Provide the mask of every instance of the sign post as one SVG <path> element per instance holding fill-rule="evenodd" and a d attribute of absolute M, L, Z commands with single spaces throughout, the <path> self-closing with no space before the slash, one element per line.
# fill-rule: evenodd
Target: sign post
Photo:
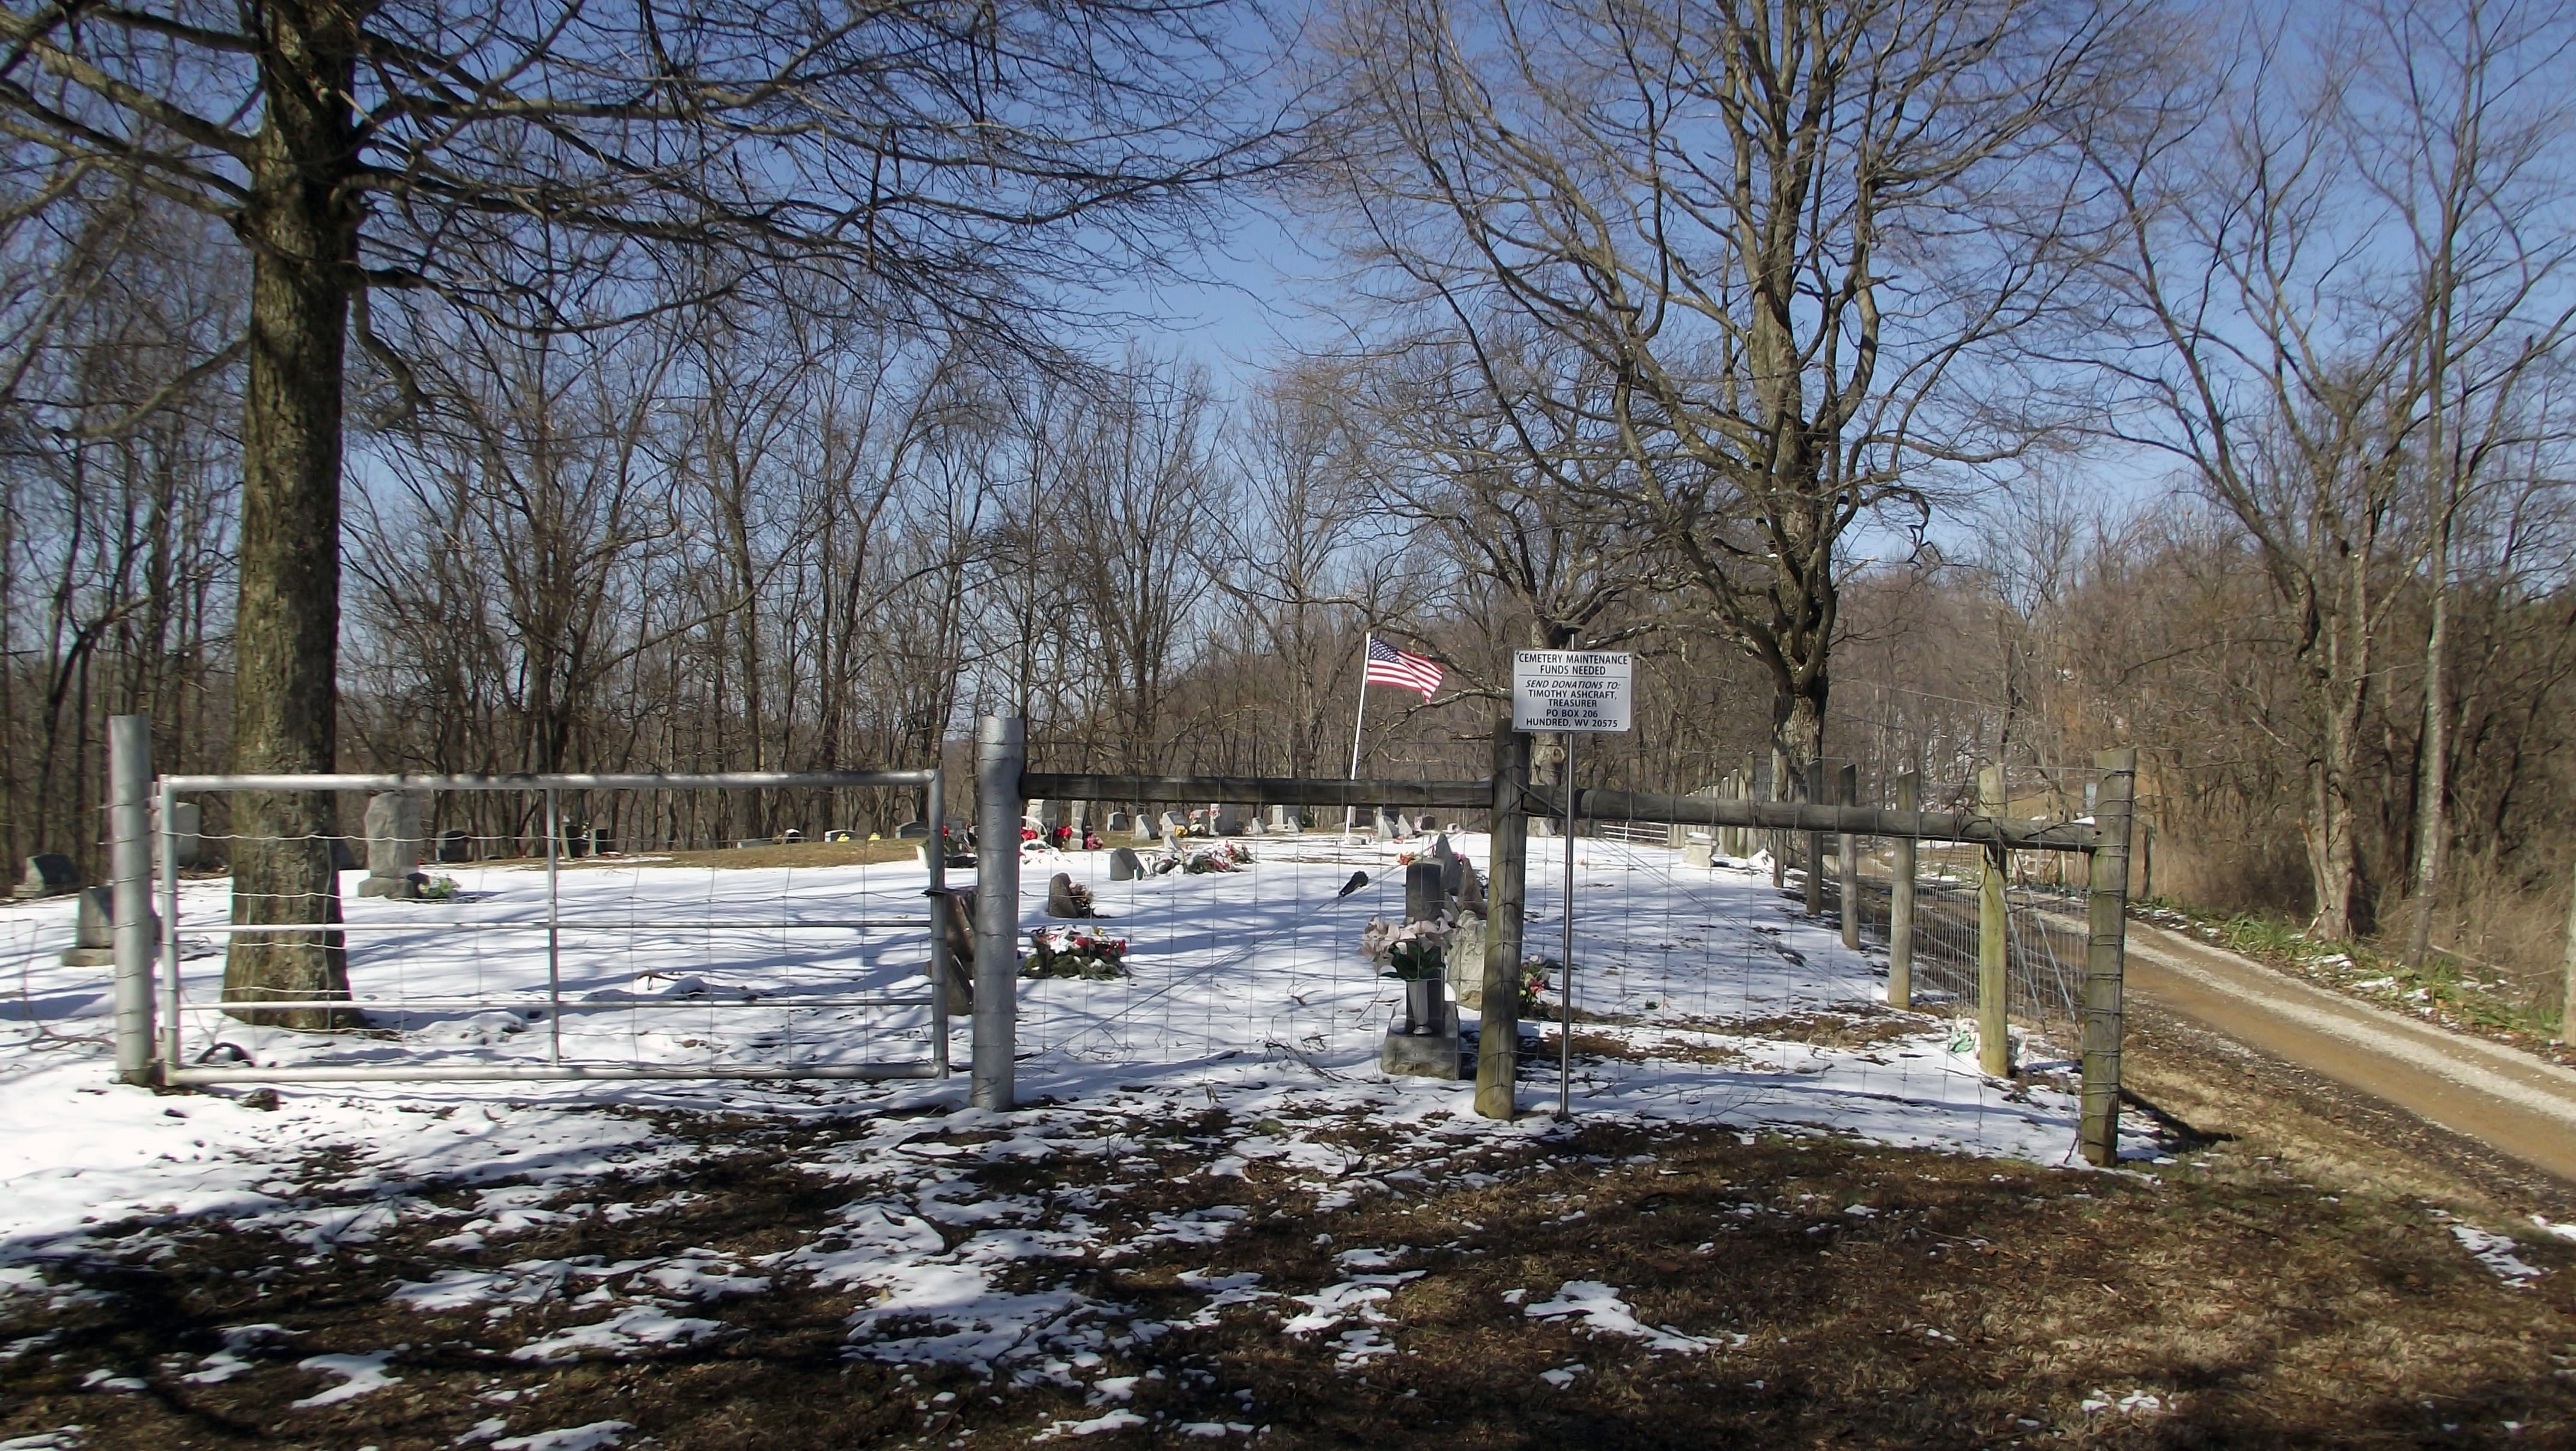
<path fill-rule="evenodd" d="M 1514 653 L 1513 727 L 1516 731 L 1565 733 L 1563 927 L 1560 969 L 1561 994 L 1559 1119 L 1570 1117 L 1576 814 L 1577 803 L 1575 740 L 1580 734 L 1629 731 L 1632 727 L 1632 653 L 1528 650 Z"/>

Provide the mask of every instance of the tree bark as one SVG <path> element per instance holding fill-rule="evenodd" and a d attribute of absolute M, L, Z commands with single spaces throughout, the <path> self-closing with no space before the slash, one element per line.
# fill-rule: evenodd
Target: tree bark
<path fill-rule="evenodd" d="M 245 393 L 232 768 L 237 772 L 327 772 L 335 767 L 341 456 L 345 343 L 360 214 L 347 183 L 357 162 L 352 95 L 358 32 L 357 16 L 341 5 L 289 3 L 257 11 L 264 114 L 250 162 L 252 196 L 237 225 L 253 256 Z M 249 793 L 234 800 L 233 910 L 236 923 L 335 923 L 342 919 L 335 864 L 336 808 L 331 794 Z M 348 997 L 345 949 L 337 930 L 236 935 L 228 957 L 224 991 L 227 1002 Z M 301 1029 L 344 1026 L 357 1014 L 325 1009 L 237 1016 Z"/>
<path fill-rule="evenodd" d="M 2430 952 L 2434 916 L 2443 873 L 2449 828 L 2447 806 L 2450 703 L 2447 663 L 2449 636 L 2449 575 L 2454 500 L 2446 500 L 2445 512 L 2437 522 L 2431 561 L 2431 615 L 2424 654 L 2425 670 L 2422 735 L 2416 791 L 2416 878 L 2406 957 L 2409 965 L 2420 966 Z"/>

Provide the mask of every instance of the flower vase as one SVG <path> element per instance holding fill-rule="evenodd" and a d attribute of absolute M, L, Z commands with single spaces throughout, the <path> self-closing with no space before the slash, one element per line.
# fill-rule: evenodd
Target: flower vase
<path fill-rule="evenodd" d="M 1405 1002 L 1408 1022 L 1407 1033 L 1414 1035 L 1430 1035 L 1438 1033 L 1443 1025 L 1446 983 L 1441 977 L 1405 981 Z"/>

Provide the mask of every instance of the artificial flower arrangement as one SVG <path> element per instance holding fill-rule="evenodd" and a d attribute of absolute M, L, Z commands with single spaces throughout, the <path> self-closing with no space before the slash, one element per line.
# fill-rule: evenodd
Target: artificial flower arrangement
<path fill-rule="evenodd" d="M 1396 924 L 1373 916 L 1362 932 L 1361 947 L 1364 958 L 1385 968 L 1379 975 L 1409 982 L 1444 978 L 1447 947 L 1458 920 L 1446 911 L 1433 920 Z"/>
<path fill-rule="evenodd" d="M 1122 964 L 1129 942 L 1077 929 L 1036 929 L 1031 932 L 1032 949 L 1019 975 L 1029 978 L 1074 978 L 1106 980 L 1129 976 Z"/>
<path fill-rule="evenodd" d="M 1242 865 L 1253 861 L 1253 855 L 1249 849 L 1237 843 L 1228 842 L 1189 853 L 1181 865 L 1186 874 L 1228 873 L 1240 870 Z"/>
<path fill-rule="evenodd" d="M 1526 960 L 1523 965 L 1524 979 L 1520 993 L 1519 1014 L 1523 1016 L 1535 1016 L 1546 1006 L 1542 994 L 1547 990 L 1555 963 L 1549 959 Z"/>

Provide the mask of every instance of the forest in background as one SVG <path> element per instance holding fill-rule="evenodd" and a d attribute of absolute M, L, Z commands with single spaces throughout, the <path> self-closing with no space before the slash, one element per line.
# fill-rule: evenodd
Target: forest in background
<path fill-rule="evenodd" d="M 2135 11 L 2038 6 L 2051 71 L 2005 70 L 2025 119 L 1925 162 L 1940 217 L 1974 216 L 1973 244 L 1856 182 L 1888 135 L 1812 122 L 1813 232 L 1743 276 L 1799 276 L 1786 339 L 1765 339 L 1728 286 L 1673 280 L 1644 308 L 1587 303 L 1733 244 L 1593 217 L 1610 260 L 1546 239 L 1586 192 L 1708 201 L 1687 160 L 1788 133 L 1689 135 L 1597 103 L 1642 62 L 1596 42 L 1622 6 L 1543 6 L 1563 68 L 1531 69 L 1477 7 L 1398 6 L 1341 19 L 1309 63 L 1329 142 L 1263 182 L 1337 258 L 1349 342 L 1226 379 L 1099 319 L 1041 342 L 927 316 L 687 288 L 620 321 L 564 330 L 542 288 L 461 308 L 385 295 L 352 367 L 341 598 L 339 761 L 345 770 L 786 770 L 923 764 L 986 712 L 1028 717 L 1035 765 L 1239 774 L 1344 774 L 1364 632 L 1435 656 L 1448 674 L 1437 702 L 1373 689 L 1364 775 L 1479 774 L 1516 647 L 1638 651 L 1639 730 L 1585 751 L 1586 782 L 1687 791 L 1824 753 L 1954 794 L 1988 761 L 2063 782 L 2106 745 L 2138 746 L 2161 897 L 2314 920 L 2323 934 L 2443 950 L 2541 982 L 2557 964 L 2576 853 L 2576 501 L 2568 460 L 2568 15 L 2551 6 L 2383 5 L 2312 33 L 2126 34 L 2120 69 L 2081 59 Z M 10 856 L 68 849 L 95 863 L 106 716 L 150 714 L 162 769 L 220 770 L 229 762 L 247 265 L 222 225 L 140 189 L 97 187 L 71 207 L 14 210 L 0 293 L 10 384 L 0 412 L 0 826 Z M 1825 448 L 1801 484 L 1712 459 L 1713 437 L 1783 438 L 1782 408 Z M 1838 414 L 1746 384 L 1774 344 L 1868 406 Z M 1910 40 L 1875 53 L 1914 81 L 1993 61 Z M 1867 317 L 1837 315 L 1848 276 L 1910 279 Z M 851 823 L 728 822 L 734 835 Z M 1881 375 L 1827 344 L 1867 338 Z M 1958 3 L 1961 24 L 2017 8 Z M 1723 53 L 1675 31 L 1670 54 Z"/>

